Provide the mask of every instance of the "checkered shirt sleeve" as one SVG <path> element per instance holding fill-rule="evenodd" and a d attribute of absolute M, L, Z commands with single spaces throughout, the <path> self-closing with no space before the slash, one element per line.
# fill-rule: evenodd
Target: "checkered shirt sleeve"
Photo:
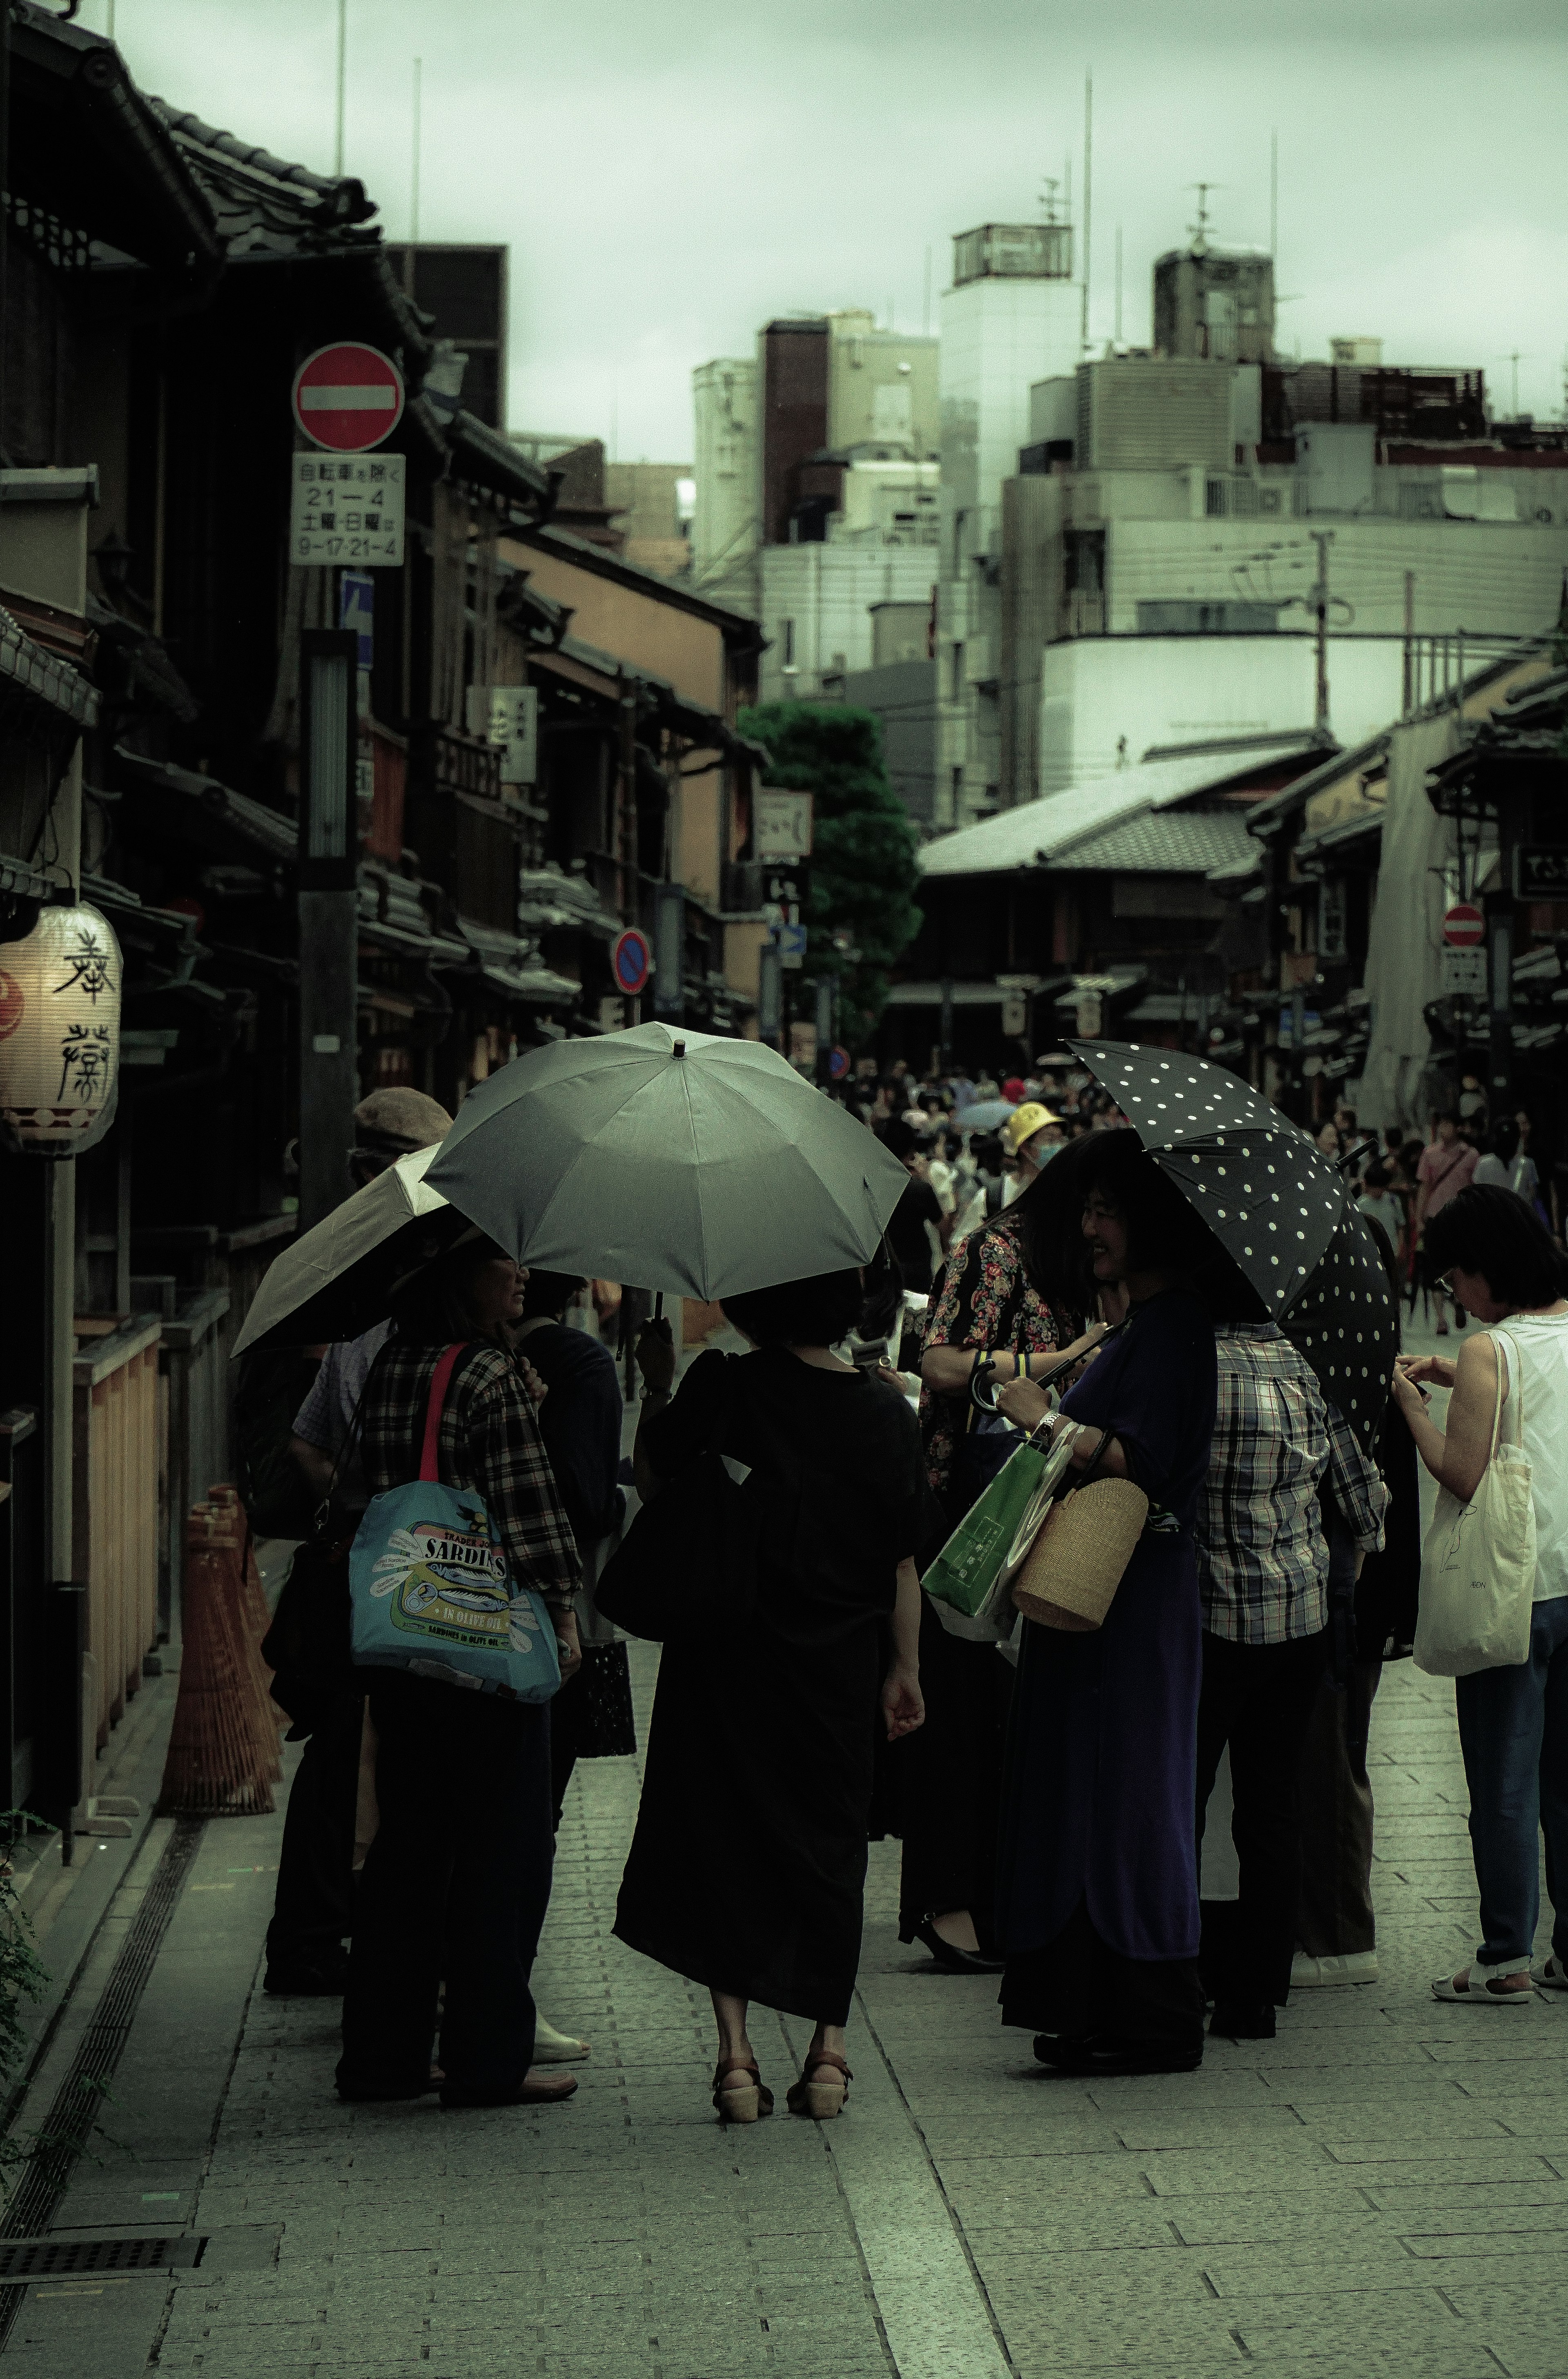
<path fill-rule="evenodd" d="M 1331 1456 L 1324 1406 L 1315 1377 L 1297 1349 L 1272 1325 L 1220 1329 L 1216 1334 L 1217 1407 L 1212 1458 L 1196 1528 L 1205 1627 L 1224 1639 L 1263 1645 L 1316 1635 L 1327 1624 L 1328 1552 L 1316 1490 Z"/>
<path fill-rule="evenodd" d="M 1364 1454 L 1337 1407 L 1331 1402 L 1324 1403 L 1330 1450 L 1330 1481 L 1336 1503 L 1357 1546 L 1365 1552 L 1381 1551 L 1384 1543 L 1384 1521 L 1389 1503 L 1389 1491 L 1374 1462 Z"/>

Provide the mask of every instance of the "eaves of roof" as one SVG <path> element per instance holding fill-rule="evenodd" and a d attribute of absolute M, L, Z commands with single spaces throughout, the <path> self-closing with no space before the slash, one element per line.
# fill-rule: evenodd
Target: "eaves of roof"
<path fill-rule="evenodd" d="M 761 651 L 765 639 L 757 621 L 718 605 L 681 586 L 575 537 L 569 531 L 548 522 L 523 533 L 519 540 L 595 574 L 621 583 L 660 602 L 708 621 L 720 628 L 728 646 L 738 652 Z"/>
<path fill-rule="evenodd" d="M 1302 836 L 1295 845 L 1293 855 L 1298 867 L 1310 868 L 1314 862 L 1335 853 L 1368 838 L 1381 839 L 1383 822 L 1381 809 L 1375 809 L 1330 824 L 1314 833 Z"/>
<path fill-rule="evenodd" d="M 1319 767 L 1255 805 L 1247 815 L 1248 832 L 1263 839 L 1280 830 L 1316 793 L 1357 773 L 1365 773 L 1387 754 L 1393 729 L 1382 731 L 1357 748 L 1337 751 Z"/>
<path fill-rule="evenodd" d="M 370 219 L 378 210 L 357 177 L 322 177 L 303 165 L 282 159 L 152 95 L 147 103 L 165 125 L 211 198 L 225 236 L 234 240 L 247 215 L 320 234 L 331 231 L 342 233 Z"/>
<path fill-rule="evenodd" d="M 1099 836 L 1119 821 L 1241 784 L 1289 756 L 1275 739 L 1256 747 L 1227 747 L 1220 754 L 1200 751 L 1141 763 L 1002 812 L 977 824 L 936 838 L 921 848 L 919 863 L 923 877 L 1002 874 L 1023 868 L 1070 865 L 1075 847 Z M 1302 732 L 1299 749 L 1312 749 L 1312 733 Z"/>
<path fill-rule="evenodd" d="M 223 262 L 223 242 L 208 196 L 152 102 L 138 88 L 114 42 L 30 0 L 17 0 L 12 11 L 8 188 L 13 200 L 43 209 L 87 235 L 151 268 L 184 275 L 215 272 Z"/>
<path fill-rule="evenodd" d="M 0 677 L 11 687 L 83 728 L 96 724 L 101 699 L 95 687 L 78 671 L 26 635 L 8 612 L 0 608 Z"/>
<path fill-rule="evenodd" d="M 153 758 L 121 744 L 115 747 L 115 759 L 139 785 L 191 801 L 275 862 L 293 863 L 297 857 L 298 839 L 295 823 L 276 811 L 210 778 L 164 760 Z"/>
<path fill-rule="evenodd" d="M 769 758 L 763 747 L 740 736 L 721 717 L 687 699 L 667 680 L 620 659 L 581 639 L 564 634 L 553 648 L 535 653 L 534 660 L 609 700 L 618 699 L 623 684 L 633 687 L 643 696 L 662 725 L 703 749 L 721 750 L 760 764 Z"/>
<path fill-rule="evenodd" d="M 529 461 L 517 447 L 470 413 L 460 407 L 444 426 L 444 436 L 451 453 L 452 476 L 479 485 L 537 518 L 544 517 L 554 492 L 550 475 Z"/>

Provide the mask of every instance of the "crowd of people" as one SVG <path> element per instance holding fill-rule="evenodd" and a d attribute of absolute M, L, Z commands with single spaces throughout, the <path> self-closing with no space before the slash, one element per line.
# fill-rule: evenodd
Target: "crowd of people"
<path fill-rule="evenodd" d="M 995 1976 L 1002 2017 L 1059 2073 L 1191 2071 L 1210 2032 L 1269 2038 L 1293 1989 L 1377 1980 L 1368 1733 L 1381 1667 L 1413 1642 L 1421 1552 L 1417 1459 L 1463 1503 L 1496 1457 L 1504 1405 L 1536 1460 L 1537 1617 L 1525 1666 L 1460 1680 L 1459 1709 L 1484 1935 L 1472 1965 L 1433 1982 L 1440 1997 L 1490 2005 L 1568 1987 L 1568 1889 L 1549 1958 L 1535 1962 L 1537 1828 L 1546 1826 L 1549 1878 L 1568 1876 L 1568 1508 L 1550 1452 L 1568 1416 L 1568 1276 L 1515 1122 L 1437 1116 L 1429 1138 L 1370 1143 L 1344 1109 L 1318 1134 L 1322 1153 L 1345 1162 L 1395 1289 L 1425 1293 L 1482 1324 L 1459 1358 L 1400 1359 L 1376 1446 L 1361 1443 L 1298 1348 L 1083 1068 L 1043 1060 L 1027 1075 L 923 1081 L 862 1065 L 849 1101 L 910 1175 L 877 1262 L 725 1299 L 724 1341 L 682 1367 L 681 1325 L 645 1322 L 634 1342 L 642 1389 L 633 1449 L 623 1456 L 621 1381 L 593 1319 L 614 1303 L 584 1281 L 526 1272 L 476 1231 L 401 1284 L 375 1332 L 327 1353 L 295 1427 L 295 1456 L 343 1530 L 378 1492 L 423 1474 L 483 1495 L 513 1568 L 548 1610 L 563 1684 L 553 1702 L 520 1707 L 412 1673 L 360 1670 L 317 1724 L 290 1804 L 267 1987 L 344 1996 L 341 2095 L 493 2106 L 563 2100 L 587 2045 L 543 2021 L 529 1987 L 564 1796 L 593 1702 L 583 1666 L 636 1624 L 636 1525 L 621 1539 L 627 1494 L 678 1516 L 717 1565 L 718 1600 L 663 1637 L 640 1810 L 617 1906 L 620 1938 L 712 1994 L 718 2049 L 712 2100 L 722 2120 L 754 2122 L 774 2109 L 747 2021 L 756 2001 L 815 2027 L 788 2106 L 820 2120 L 842 2108 L 869 1840 L 900 1840 L 899 1935 L 948 1974 Z M 1022 1431 L 1070 1441 L 1072 1471 L 1135 1484 L 1148 1514 L 1103 1624 L 1074 1630 L 1025 1621 L 1015 1658 L 952 1627 L 920 1581 Z M 364 1164 L 440 1137 L 447 1118 L 399 1093 L 364 1122 Z M 1205 1833 L 1223 1767 L 1238 1875 L 1234 1894 L 1204 1896 Z M 1432 1386 L 1453 1390 L 1445 1433 L 1428 1409 Z"/>

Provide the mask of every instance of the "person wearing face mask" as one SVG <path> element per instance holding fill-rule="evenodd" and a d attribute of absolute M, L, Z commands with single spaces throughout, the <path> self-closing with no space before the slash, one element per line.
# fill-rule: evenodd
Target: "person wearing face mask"
<path fill-rule="evenodd" d="M 1009 1204 L 1028 1188 L 1064 1142 L 1065 1134 L 1060 1119 L 1042 1104 L 1031 1102 L 1019 1105 L 1003 1127 L 1001 1136 L 1008 1165 L 1008 1178 L 1004 1189 L 1004 1204 Z"/>
<path fill-rule="evenodd" d="M 1204 1997 L 1199 1971 L 1200 1914 L 1193 1821 L 1201 1628 L 1195 1531 L 1215 1424 L 1216 1365 L 1212 1306 L 1200 1285 L 1228 1262 L 1190 1207 L 1128 1131 L 1092 1134 L 1056 1163 L 1080 1208 L 1080 1241 L 1092 1287 L 1125 1286 L 1128 1316 L 1100 1346 L 1051 1425 L 1082 1424 L 1073 1465 L 1136 1482 L 1150 1499 L 1149 1517 L 1100 1629 L 1070 1634 L 1024 1620 L 1005 1783 L 995 1920 L 1006 1958 L 1001 1991 L 1004 2023 L 1031 2029 L 1041 2061 L 1069 2073 L 1191 2071 L 1203 2056 Z M 1023 1379 L 1003 1385 L 996 1403 L 1009 1419 L 1032 1430 L 1050 1416 L 1046 1394 Z"/>

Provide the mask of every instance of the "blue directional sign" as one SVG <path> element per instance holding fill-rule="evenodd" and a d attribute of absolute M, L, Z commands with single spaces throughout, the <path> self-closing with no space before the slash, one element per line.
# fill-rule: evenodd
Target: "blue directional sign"
<path fill-rule="evenodd" d="M 344 570 L 340 575 L 339 626 L 355 634 L 358 641 L 357 668 L 369 670 L 373 665 L 374 579 L 369 574 Z"/>
<path fill-rule="evenodd" d="M 783 922 L 776 930 L 781 965 L 786 968 L 799 969 L 802 964 L 807 946 L 807 926 L 802 923 Z"/>

